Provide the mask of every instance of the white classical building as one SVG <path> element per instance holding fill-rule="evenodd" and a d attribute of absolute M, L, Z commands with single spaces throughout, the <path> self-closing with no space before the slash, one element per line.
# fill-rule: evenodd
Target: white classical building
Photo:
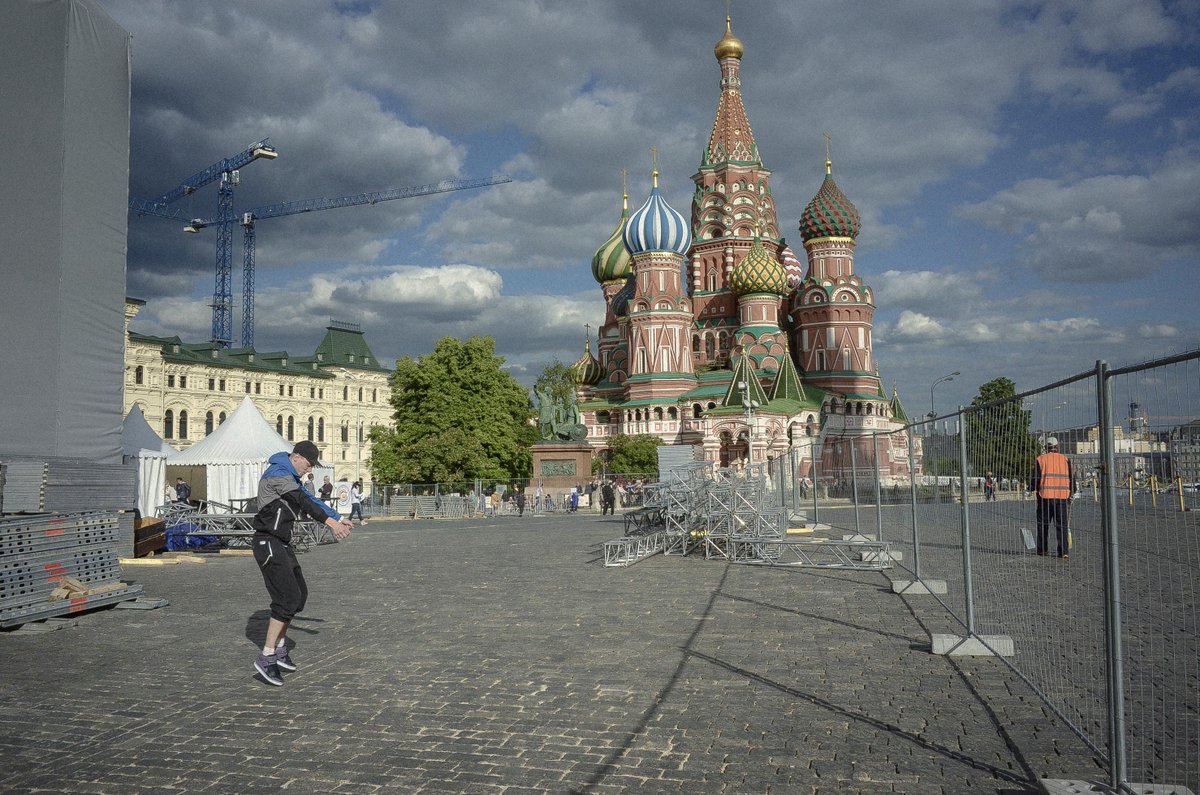
<path fill-rule="evenodd" d="M 248 395 L 273 428 L 289 442 L 310 439 L 322 450 L 322 463 L 335 468 L 336 479 L 369 480 L 371 446 L 368 434 L 372 426 L 392 423 L 389 378 L 391 371 L 376 359 L 357 324 L 331 321 L 313 355 L 293 356 L 284 351 L 261 352 L 251 348 L 223 348 L 213 343 L 185 343 L 178 337 L 156 337 L 128 331 L 128 324 L 145 302 L 126 298 L 126 345 L 124 359 L 124 413 L 137 405 L 152 428 L 174 447 L 183 450 L 212 433 Z"/>

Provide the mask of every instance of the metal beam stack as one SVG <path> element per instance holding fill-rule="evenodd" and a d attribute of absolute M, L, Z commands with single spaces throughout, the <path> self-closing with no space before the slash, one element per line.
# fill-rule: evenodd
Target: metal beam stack
<path fill-rule="evenodd" d="M 118 514 L 113 511 L 62 515 L 10 516 L 0 519 L 0 627 L 11 627 L 37 620 L 70 614 L 100 606 L 133 599 L 142 594 L 142 586 L 122 583 L 118 549 L 121 531 Z M 64 595 L 67 584 L 73 587 Z"/>

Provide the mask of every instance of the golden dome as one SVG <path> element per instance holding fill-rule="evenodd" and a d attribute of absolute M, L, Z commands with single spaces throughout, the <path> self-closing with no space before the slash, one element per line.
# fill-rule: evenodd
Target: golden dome
<path fill-rule="evenodd" d="M 731 32 L 731 18 L 727 16 L 727 25 L 725 34 L 715 46 L 714 51 L 717 59 L 720 60 L 726 57 L 734 57 L 739 59 L 743 56 L 744 48 L 742 42 Z"/>

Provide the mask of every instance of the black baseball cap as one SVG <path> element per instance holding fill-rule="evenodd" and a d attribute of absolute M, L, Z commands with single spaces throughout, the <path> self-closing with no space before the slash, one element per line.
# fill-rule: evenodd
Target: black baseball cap
<path fill-rule="evenodd" d="M 314 443 L 308 440 L 304 440 L 297 443 L 292 452 L 303 457 L 314 467 L 320 466 L 319 458 L 320 452 Z"/>

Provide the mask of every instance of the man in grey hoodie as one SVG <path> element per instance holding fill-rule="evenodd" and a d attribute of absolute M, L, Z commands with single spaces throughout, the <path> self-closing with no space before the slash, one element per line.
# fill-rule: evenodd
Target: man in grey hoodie
<path fill-rule="evenodd" d="M 310 440 L 297 443 L 291 453 L 281 452 L 270 457 L 268 467 L 260 479 L 257 503 L 258 509 L 254 517 L 253 553 L 262 573 L 271 602 L 269 624 L 262 652 L 255 663 L 255 669 L 270 685 L 283 685 L 281 670 L 294 671 L 297 667 L 290 657 L 285 635 L 295 614 L 302 610 L 307 600 L 308 590 L 291 541 L 294 523 L 303 518 L 325 523 L 339 540 L 349 537 L 352 527 L 350 522 L 342 521 L 337 513 L 304 488 L 302 479 L 319 463 L 319 450 Z"/>

